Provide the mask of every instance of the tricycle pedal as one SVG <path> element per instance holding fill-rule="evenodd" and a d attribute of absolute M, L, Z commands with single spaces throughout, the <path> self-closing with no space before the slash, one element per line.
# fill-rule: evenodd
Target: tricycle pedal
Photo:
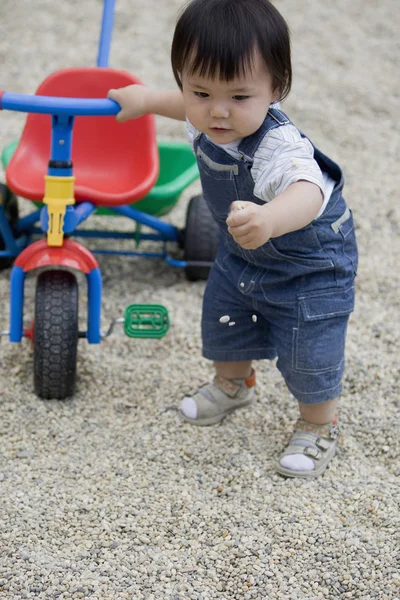
<path fill-rule="evenodd" d="M 166 334 L 169 328 L 169 317 L 167 309 L 163 305 L 140 304 L 132 304 L 127 307 L 124 314 L 124 329 L 127 336 L 139 338 L 161 338 Z"/>

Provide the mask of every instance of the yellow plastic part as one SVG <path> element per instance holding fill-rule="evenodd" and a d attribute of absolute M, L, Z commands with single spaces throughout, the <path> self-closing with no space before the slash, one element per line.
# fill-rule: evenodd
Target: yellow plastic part
<path fill-rule="evenodd" d="M 45 195 L 42 202 L 48 206 L 48 222 L 47 241 L 49 246 L 62 246 L 63 242 L 63 230 L 64 218 L 66 211 L 66 206 L 75 204 L 74 191 L 75 176 L 64 177 L 45 175 Z"/>

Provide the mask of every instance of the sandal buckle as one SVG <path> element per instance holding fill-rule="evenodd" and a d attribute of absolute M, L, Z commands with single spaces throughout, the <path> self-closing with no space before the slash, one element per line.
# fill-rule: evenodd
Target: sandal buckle
<path fill-rule="evenodd" d="M 324 438 L 320 437 L 315 442 L 318 447 L 322 450 L 324 451 L 328 450 L 331 444 L 332 443 Z"/>
<path fill-rule="evenodd" d="M 336 440 L 338 437 L 340 432 L 339 427 L 337 424 L 332 424 L 331 429 L 330 427 L 329 435 L 331 439 Z"/>
<path fill-rule="evenodd" d="M 303 452 L 305 455 L 310 457 L 314 459 L 319 459 L 321 455 L 319 450 L 311 446 L 304 448 Z"/>

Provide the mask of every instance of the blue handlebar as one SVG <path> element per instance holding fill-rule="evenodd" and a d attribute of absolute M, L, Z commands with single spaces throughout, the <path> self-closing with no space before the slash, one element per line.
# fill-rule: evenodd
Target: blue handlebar
<path fill-rule="evenodd" d="M 0 110 L 3 109 L 29 113 L 52 114 L 74 116 L 101 116 L 116 115 L 120 110 L 120 105 L 112 99 L 89 99 L 41 96 L 9 93 L 5 92 L 0 97 Z"/>

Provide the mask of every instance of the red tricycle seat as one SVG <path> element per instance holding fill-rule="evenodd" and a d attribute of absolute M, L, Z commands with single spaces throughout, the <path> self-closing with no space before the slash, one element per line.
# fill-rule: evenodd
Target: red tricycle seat
<path fill-rule="evenodd" d="M 113 116 L 101 117 L 79 116 L 75 118 L 73 134 L 72 157 L 75 178 L 75 197 L 78 202 L 86 200 L 100 206 L 113 206 L 130 204 L 146 196 L 157 180 L 159 165 L 158 150 L 156 141 L 154 116 L 147 115 L 120 125 Z M 14 193 L 30 200 L 41 201 L 44 195 L 44 176 L 48 171 L 48 162 L 50 158 L 51 130 L 51 115 L 30 114 L 27 118 L 20 142 L 6 170 L 7 184 Z M 87 98 L 106 98 L 109 88 L 119 88 L 141 81 L 127 72 L 106 68 L 71 68 L 56 72 L 48 77 L 37 89 L 36 95 Z"/>

